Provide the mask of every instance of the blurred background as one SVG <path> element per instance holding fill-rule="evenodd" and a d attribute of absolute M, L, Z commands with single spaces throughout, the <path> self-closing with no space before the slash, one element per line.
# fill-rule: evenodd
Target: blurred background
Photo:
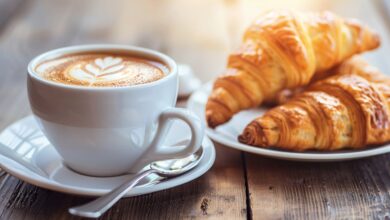
<path fill-rule="evenodd" d="M 380 33 L 382 40 L 381 48 L 365 55 L 370 62 L 390 74 L 389 50 L 389 30 L 390 26 L 388 4 L 389 0 L 250 0 L 94 0 L 0 0 L 0 89 L 1 99 L 0 106 L 4 109 L 0 117 L 0 124 L 5 125 L 29 112 L 25 90 L 26 67 L 30 59 L 42 52 L 59 47 L 81 44 L 100 43 L 114 43 L 134 45 L 155 49 L 170 55 L 178 62 L 191 65 L 196 75 L 204 82 L 211 80 L 223 70 L 228 53 L 239 45 L 243 31 L 258 13 L 272 9 L 291 9 L 305 11 L 312 11 L 329 10 L 343 16 L 357 18 Z"/>

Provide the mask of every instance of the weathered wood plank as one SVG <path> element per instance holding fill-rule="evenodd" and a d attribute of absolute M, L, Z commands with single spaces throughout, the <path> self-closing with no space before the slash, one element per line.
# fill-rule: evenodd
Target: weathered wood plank
<path fill-rule="evenodd" d="M 161 192 L 134 198 L 125 199 L 104 216 L 109 219 L 113 218 L 124 219 L 203 219 L 207 218 L 214 219 L 221 219 L 225 218 L 232 219 L 242 219 L 246 218 L 245 190 L 242 164 L 239 152 L 219 146 L 218 145 L 217 150 L 218 159 L 212 169 L 202 177 L 189 183 L 179 187 Z"/>
<path fill-rule="evenodd" d="M 390 182 L 389 155 L 380 156 L 367 159 L 334 163 L 311 163 L 280 161 L 270 159 L 260 158 L 253 155 L 246 155 L 248 167 L 248 179 L 249 189 L 251 194 L 250 198 L 251 206 L 254 218 L 259 219 L 278 219 L 282 218 L 295 219 L 335 219 L 358 218 L 365 219 L 377 217 L 383 219 L 390 216 Z"/>
<path fill-rule="evenodd" d="M 263 158 L 255 155 L 245 154 L 247 170 L 249 197 L 253 219 L 355 219 L 384 219 L 390 217 L 390 177 L 389 162 L 390 155 L 384 155 L 366 159 L 333 163 L 306 163 L 281 161 Z M 386 73 L 390 73 L 390 67 L 387 59 L 389 48 L 389 29 L 378 11 L 378 1 L 351 1 L 329 1 L 324 5 L 318 6 L 318 10 L 328 9 L 344 16 L 358 18 L 381 34 L 382 42 L 381 48 L 377 50 L 363 55 L 373 64 L 377 66 Z"/>
<path fill-rule="evenodd" d="M 242 174 L 242 163 L 239 152 L 219 146 L 217 152 L 220 158 L 209 172 L 200 178 L 191 182 L 175 188 L 147 195 L 123 199 L 103 216 L 101 219 L 203 219 L 207 218 L 212 219 L 228 218 L 233 219 L 245 219 L 247 214 L 245 199 L 246 199 L 245 193 L 244 178 L 236 178 Z M 90 199 L 44 190 L 20 181 L 12 176 L 0 190 L 0 197 L 4 198 L 0 203 L 0 219 L 65 219 L 74 218 L 67 213 L 67 208 L 90 201 Z"/>
<path fill-rule="evenodd" d="M 377 14 L 373 12 L 374 6 L 366 1 L 289 1 L 275 0 L 271 2 L 223 0 L 211 1 L 190 1 L 170 0 L 157 2 L 152 0 L 138 1 L 57 1 L 42 0 L 29 2 L 5 27 L 0 37 L 0 63 L 2 70 L 0 85 L 0 129 L 15 120 L 29 113 L 25 87 L 25 68 L 29 59 L 37 54 L 52 48 L 73 44 L 96 43 L 123 43 L 153 48 L 167 53 L 180 62 L 191 64 L 204 82 L 213 78 L 224 68 L 228 52 L 237 46 L 240 40 L 242 31 L 260 9 L 281 8 L 303 8 L 318 9 L 329 8 L 345 16 L 360 17 L 367 23 L 380 31 L 384 41 L 382 50 L 367 55 L 369 60 L 385 71 L 389 71 L 388 63 L 383 60 L 389 50 L 388 34 Z M 217 163 L 205 176 L 177 188 L 139 197 L 124 199 L 105 215 L 102 219 L 150 218 L 156 219 L 195 218 L 214 218 L 240 219 L 245 218 L 248 212 L 255 219 L 268 218 L 365 217 L 388 216 L 389 188 L 388 157 L 384 156 L 358 161 L 325 164 L 282 162 L 245 154 L 247 171 L 250 210 L 246 209 L 245 186 L 243 166 L 239 152 L 222 147 L 218 147 Z M 77 219 L 67 214 L 67 208 L 90 200 L 38 188 L 10 177 L 0 190 L 0 219 Z"/>
<path fill-rule="evenodd" d="M 71 4 L 63 5 L 56 3 L 62 12 L 61 14 L 47 6 L 49 1 L 41 1 L 38 5 L 37 1 L 28 1 L 28 4 L 24 4 L 18 10 L 18 16 L 13 16 L 12 20 L 8 21 L 0 36 L 0 64 L 2 67 L 0 85 L 0 130 L 12 122 L 30 113 L 26 92 L 26 67 L 29 60 L 35 55 L 51 48 L 62 46 L 72 38 L 72 32 L 76 24 L 72 18 L 72 13 L 81 13 L 77 5 Z M 26 217 L 27 210 L 31 210 L 32 203 L 40 204 L 45 201 L 45 193 L 42 200 L 37 200 L 37 195 L 44 190 L 38 188 L 25 183 L 13 177 L 1 176 L 2 185 L 0 192 L 1 201 L 0 204 L 0 219 L 21 219 Z M 40 210 L 32 210 L 35 214 Z M 60 204 L 60 199 L 54 204 Z"/>
<path fill-rule="evenodd" d="M 21 117 L 30 113 L 26 96 L 25 83 L 25 69 L 28 61 L 37 54 L 52 48 L 73 44 L 96 43 L 122 43 L 147 47 L 166 52 L 176 58 L 186 57 L 179 61 L 201 65 L 193 68 L 214 68 L 220 66 L 216 59 L 221 59 L 219 54 L 211 54 L 206 58 L 203 52 L 208 50 L 209 45 L 201 42 L 187 51 L 184 43 L 195 41 L 198 37 L 187 33 L 183 36 L 174 34 L 181 31 L 182 26 L 175 28 L 177 20 L 171 15 L 172 10 L 177 10 L 182 3 L 172 1 L 172 5 L 150 1 L 137 2 L 133 1 L 78 1 L 74 0 L 61 2 L 45 0 L 30 2 L 28 7 L 12 23 L 12 28 L 7 28 L 0 37 L 0 64 L 4 66 L 0 82 L 0 128 L 4 128 L 8 124 Z M 227 218 L 231 216 L 237 219 L 246 218 L 245 189 L 242 162 L 239 152 L 223 148 L 219 148 L 217 153 L 219 158 L 215 166 L 204 176 L 192 182 L 173 189 L 134 198 L 124 199 L 105 215 L 102 219 L 132 219 L 144 218 L 161 219 L 184 218 Z M 10 177 L 0 191 L 0 219 L 65 219 L 74 218 L 67 213 L 67 208 L 88 201 L 89 199 L 44 190 Z M 223 25 L 209 34 L 215 40 L 219 39 L 215 35 L 225 25 L 219 20 L 208 27 L 212 29 L 213 25 Z M 197 10 L 201 9 L 208 4 L 202 3 Z M 221 19 L 221 14 L 209 20 Z M 200 57 L 204 60 L 201 64 L 197 60 Z M 186 19 L 183 13 L 179 19 Z M 201 38 L 207 42 L 206 35 Z M 148 12 L 154 14 L 145 16 Z M 197 54 L 189 57 L 188 54 Z"/>
<path fill-rule="evenodd" d="M 30 113 L 26 91 L 26 68 L 29 61 L 34 56 L 47 50 L 69 44 L 73 36 L 73 32 L 77 25 L 77 18 L 72 14 L 82 14 L 79 7 L 71 2 L 63 5 L 56 3 L 56 6 L 52 2 L 52 7 L 58 7 L 62 11 L 59 13 L 48 6 L 50 1 L 42 1 L 38 4 L 34 1 L 30 1 L 28 5 L 29 9 L 23 10 L 24 14 L 17 17 L 11 22 L 12 24 L 0 35 L 0 63 L 2 67 L 0 85 L 0 108 L 2 112 L 0 116 L 0 130 L 17 119 Z M 49 17 L 53 19 L 46 19 Z"/>

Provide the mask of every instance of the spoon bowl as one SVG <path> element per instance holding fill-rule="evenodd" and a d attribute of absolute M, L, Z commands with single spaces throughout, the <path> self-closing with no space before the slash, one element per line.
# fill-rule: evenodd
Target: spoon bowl
<path fill-rule="evenodd" d="M 156 171 L 156 173 L 162 176 L 167 177 L 171 177 L 183 174 L 183 173 L 187 172 L 197 166 L 201 160 L 203 156 L 203 148 L 201 147 L 198 151 L 191 155 L 187 157 L 179 159 L 167 160 L 154 162 L 150 164 L 150 169 L 152 169 Z"/>

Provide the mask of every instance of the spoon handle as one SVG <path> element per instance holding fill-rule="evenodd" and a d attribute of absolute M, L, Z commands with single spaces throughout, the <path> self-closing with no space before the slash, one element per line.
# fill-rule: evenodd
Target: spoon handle
<path fill-rule="evenodd" d="M 157 171 L 153 169 L 149 169 L 140 173 L 128 181 L 125 182 L 110 192 L 105 195 L 94 200 L 90 202 L 80 206 L 69 208 L 69 212 L 74 215 L 80 216 L 82 217 L 97 218 L 99 217 L 110 208 L 121 198 L 141 180 L 145 177 Z"/>

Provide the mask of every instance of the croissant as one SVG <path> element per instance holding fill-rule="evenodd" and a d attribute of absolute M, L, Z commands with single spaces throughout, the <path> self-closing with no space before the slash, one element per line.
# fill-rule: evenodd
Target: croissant
<path fill-rule="evenodd" d="M 270 110 L 250 123 L 238 138 L 240 142 L 260 147 L 276 147 L 288 150 L 300 151 L 312 149 L 317 150 L 334 150 L 346 148 L 360 148 L 384 143 L 390 141 L 390 79 L 384 75 L 378 70 L 359 59 L 351 59 L 336 69 L 340 72 L 335 75 L 315 83 L 305 91 L 286 103 Z"/>
<path fill-rule="evenodd" d="M 206 105 L 206 119 L 209 126 L 213 128 L 228 121 L 233 115 L 241 110 L 259 106 L 263 101 L 273 99 L 277 93 L 283 89 L 299 87 L 308 84 L 314 74 L 322 74 L 329 69 L 355 54 L 376 48 L 380 43 L 378 35 L 366 27 L 353 20 L 343 19 L 329 12 L 317 13 L 295 13 L 287 11 L 280 12 L 270 12 L 258 18 L 245 32 L 242 45 L 237 51 L 229 56 L 227 68 L 222 76 L 218 77 L 214 84 L 212 92 Z"/>
<path fill-rule="evenodd" d="M 285 89 L 277 93 L 273 99 L 268 101 L 267 104 L 270 106 L 275 106 L 283 104 L 297 95 L 304 91 L 306 87 L 313 83 L 317 81 L 333 75 L 340 74 L 351 74 L 351 73 L 359 75 L 371 82 L 378 82 L 382 83 L 389 79 L 376 68 L 371 66 L 361 57 L 356 55 L 349 59 L 343 62 L 339 65 L 326 72 L 326 74 L 319 75 L 315 75 L 309 84 L 309 85 L 292 89 Z"/>

